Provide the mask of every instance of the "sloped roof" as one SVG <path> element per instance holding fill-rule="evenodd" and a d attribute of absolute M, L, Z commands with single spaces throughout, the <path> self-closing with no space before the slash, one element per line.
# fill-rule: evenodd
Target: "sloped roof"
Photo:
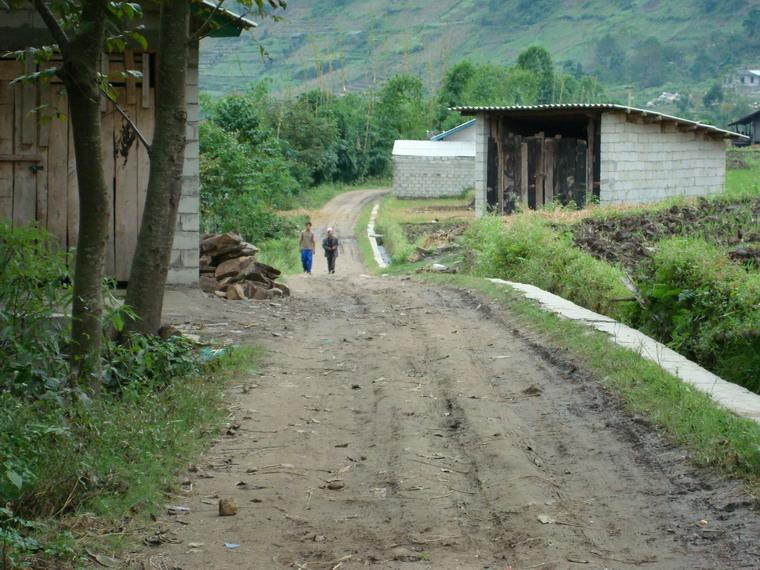
<path fill-rule="evenodd" d="M 473 142 L 461 141 L 442 141 L 420 140 L 396 140 L 392 152 L 393 156 L 412 156 L 435 157 L 475 157 L 475 146 Z"/>
<path fill-rule="evenodd" d="M 446 131 L 440 133 L 430 138 L 430 140 L 435 141 L 439 141 L 444 140 L 453 134 L 471 127 L 475 125 L 476 119 L 472 119 L 468 121 L 452 128 Z"/>
<path fill-rule="evenodd" d="M 461 106 L 453 107 L 449 110 L 458 111 L 463 115 L 468 116 L 484 113 L 493 113 L 505 115 L 513 115 L 548 114 L 562 112 L 585 112 L 590 111 L 626 113 L 646 117 L 659 117 L 663 120 L 686 126 L 692 127 L 696 130 L 720 135 L 726 138 L 732 138 L 742 140 L 749 139 L 746 136 L 724 129 L 710 125 L 649 110 L 615 104 L 599 103 L 570 103 L 566 104 L 519 105 L 509 106 Z"/>
<path fill-rule="evenodd" d="M 257 23 L 251 20 L 219 6 L 219 3 L 211 0 L 202 0 L 196 4 L 193 4 L 193 11 L 201 13 L 201 17 L 213 14 L 212 25 L 205 35 L 212 37 L 234 37 L 239 36 L 241 31 L 257 27 Z"/>
<path fill-rule="evenodd" d="M 760 109 L 759 109 L 731 123 L 730 122 L 730 126 L 739 125 L 743 125 L 751 123 L 756 117 L 760 116 Z"/>

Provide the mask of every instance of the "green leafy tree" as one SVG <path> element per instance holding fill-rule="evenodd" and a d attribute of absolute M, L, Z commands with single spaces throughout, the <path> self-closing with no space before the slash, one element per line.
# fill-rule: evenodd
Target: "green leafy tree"
<path fill-rule="evenodd" d="M 465 100 L 468 85 L 476 71 L 476 67 L 468 60 L 464 60 L 448 68 L 445 73 L 438 92 L 437 100 L 439 107 L 436 117 L 436 121 L 439 127 L 453 114 L 447 110 L 451 107 L 468 104 L 471 102 Z"/>
<path fill-rule="evenodd" d="M 703 102 L 705 106 L 709 108 L 714 106 L 724 101 L 724 93 L 722 88 L 720 84 L 716 83 L 710 88 L 703 98 Z"/>
<path fill-rule="evenodd" d="M 532 46 L 519 54 L 517 62 L 517 67 L 523 70 L 531 72 L 537 76 L 539 86 L 538 91 L 538 103 L 552 103 L 554 94 L 553 92 L 554 86 L 554 67 L 550 53 L 544 48 L 540 46 Z"/>

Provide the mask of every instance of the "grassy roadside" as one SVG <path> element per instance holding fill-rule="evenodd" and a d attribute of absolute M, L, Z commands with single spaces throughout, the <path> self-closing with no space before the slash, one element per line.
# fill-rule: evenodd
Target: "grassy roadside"
<path fill-rule="evenodd" d="M 710 397 L 694 389 L 634 352 L 616 345 L 604 334 L 546 312 L 507 287 L 499 286 L 479 278 L 470 276 L 426 273 L 421 275 L 427 281 L 469 289 L 485 295 L 510 311 L 515 317 L 519 326 L 539 332 L 548 338 L 555 347 L 569 350 L 584 368 L 589 371 L 623 400 L 629 410 L 645 415 L 675 441 L 688 446 L 692 451 L 690 459 L 698 464 L 716 467 L 726 474 L 744 478 L 756 492 L 760 487 L 760 426 L 753 421 L 741 418 L 715 404 Z"/>
<path fill-rule="evenodd" d="M 320 209 L 332 199 L 341 194 L 349 191 L 387 187 L 391 186 L 391 181 L 387 179 L 371 179 L 359 184 L 325 183 L 315 187 L 306 189 L 294 197 L 288 207 L 293 211 L 297 213 L 307 213 L 312 210 Z"/>
<path fill-rule="evenodd" d="M 420 278 L 426 281 L 470 289 L 487 296 L 508 309 L 522 327 L 542 333 L 555 346 L 570 351 L 582 366 L 622 399 L 628 409 L 646 416 L 676 442 L 686 445 L 691 451 L 690 459 L 696 463 L 715 467 L 727 475 L 740 477 L 748 482 L 754 492 L 760 491 L 760 426 L 753 421 L 741 418 L 715 404 L 710 397 L 694 389 L 632 351 L 611 343 L 607 335 L 548 313 L 507 287 L 498 286 L 476 276 L 429 273 L 421 273 Z M 370 268 L 376 268 L 366 235 L 367 207 L 366 214 L 356 226 L 363 262 Z M 408 274 L 430 262 L 394 264 L 382 273 L 390 274 Z M 591 263 L 585 254 L 580 261 L 582 266 Z"/>
<path fill-rule="evenodd" d="M 376 202 L 374 201 L 365 205 L 362 209 L 358 218 L 354 231 L 356 238 L 361 260 L 366 269 L 369 274 L 377 274 L 382 270 L 376 265 L 373 252 L 368 236 L 367 229 L 372 210 Z"/>
<path fill-rule="evenodd" d="M 164 508 L 167 498 L 178 491 L 177 474 L 207 448 L 216 431 L 214 427 L 225 414 L 223 393 L 230 380 L 254 370 L 262 354 L 261 348 L 243 347 L 226 351 L 222 357 L 207 362 L 202 373 L 162 380 L 167 383 L 162 386 L 134 384 L 117 395 L 106 394 L 88 406 L 73 406 L 63 409 L 53 407 L 45 414 L 45 403 L 16 401 L 0 413 L 5 438 L 14 438 L 12 425 L 22 425 L 35 433 L 22 449 L 29 479 L 24 496 L 7 504 L 0 517 L 0 543 L 4 545 L 2 567 L 76 568 L 85 565 L 88 552 L 117 557 L 141 538 L 141 529 L 151 516 Z"/>
<path fill-rule="evenodd" d="M 461 196 L 448 198 L 426 199 L 400 199 L 392 195 L 386 196 L 382 201 L 376 224 L 376 232 L 383 235 L 383 244 L 391 257 L 393 264 L 405 264 L 417 247 L 423 247 L 425 236 L 420 234 L 417 238 L 409 238 L 406 227 L 427 225 L 438 228 L 467 223 L 472 219 L 473 214 L 467 212 L 467 207 L 472 199 L 472 192 L 467 192 Z"/>

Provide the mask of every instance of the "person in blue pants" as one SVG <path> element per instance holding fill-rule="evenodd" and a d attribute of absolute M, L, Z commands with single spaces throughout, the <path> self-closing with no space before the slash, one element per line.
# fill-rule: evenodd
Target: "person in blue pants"
<path fill-rule="evenodd" d="M 311 222 L 306 222 L 304 230 L 300 232 L 299 245 L 303 270 L 307 275 L 311 275 L 312 267 L 313 257 L 316 246 L 316 242 L 315 237 L 311 229 L 312 225 Z"/>

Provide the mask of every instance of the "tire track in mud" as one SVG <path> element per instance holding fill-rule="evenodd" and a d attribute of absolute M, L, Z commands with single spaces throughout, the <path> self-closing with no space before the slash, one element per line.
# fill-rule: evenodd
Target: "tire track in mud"
<path fill-rule="evenodd" d="M 737 484 L 687 464 L 687 451 L 665 441 L 648 422 L 625 411 L 619 401 L 565 352 L 555 350 L 542 337 L 517 327 L 509 312 L 470 292 L 397 278 L 364 278 L 356 274 L 292 279 L 293 297 L 273 306 L 202 299 L 202 311 L 188 316 L 187 302 L 176 311 L 175 321 L 223 318 L 244 334 L 237 342 L 263 343 L 272 349 L 261 372 L 229 390 L 230 422 L 240 426 L 229 435 L 222 425 L 215 445 L 186 476 L 193 486 L 170 501 L 190 507 L 188 515 L 164 517 L 160 522 L 180 541 L 144 553 L 144 561 L 160 555 L 184 570 L 360 570 L 472 570 L 601 568 L 703 569 L 760 568 L 754 542 L 760 531 L 757 503 Z M 217 517 L 212 501 L 231 496 L 241 507 L 235 517 Z M 271 322 L 289 326 L 273 339 Z M 240 543 L 238 549 L 226 549 L 225 542 Z M 709 520 L 708 529 L 698 526 L 699 519 Z"/>

